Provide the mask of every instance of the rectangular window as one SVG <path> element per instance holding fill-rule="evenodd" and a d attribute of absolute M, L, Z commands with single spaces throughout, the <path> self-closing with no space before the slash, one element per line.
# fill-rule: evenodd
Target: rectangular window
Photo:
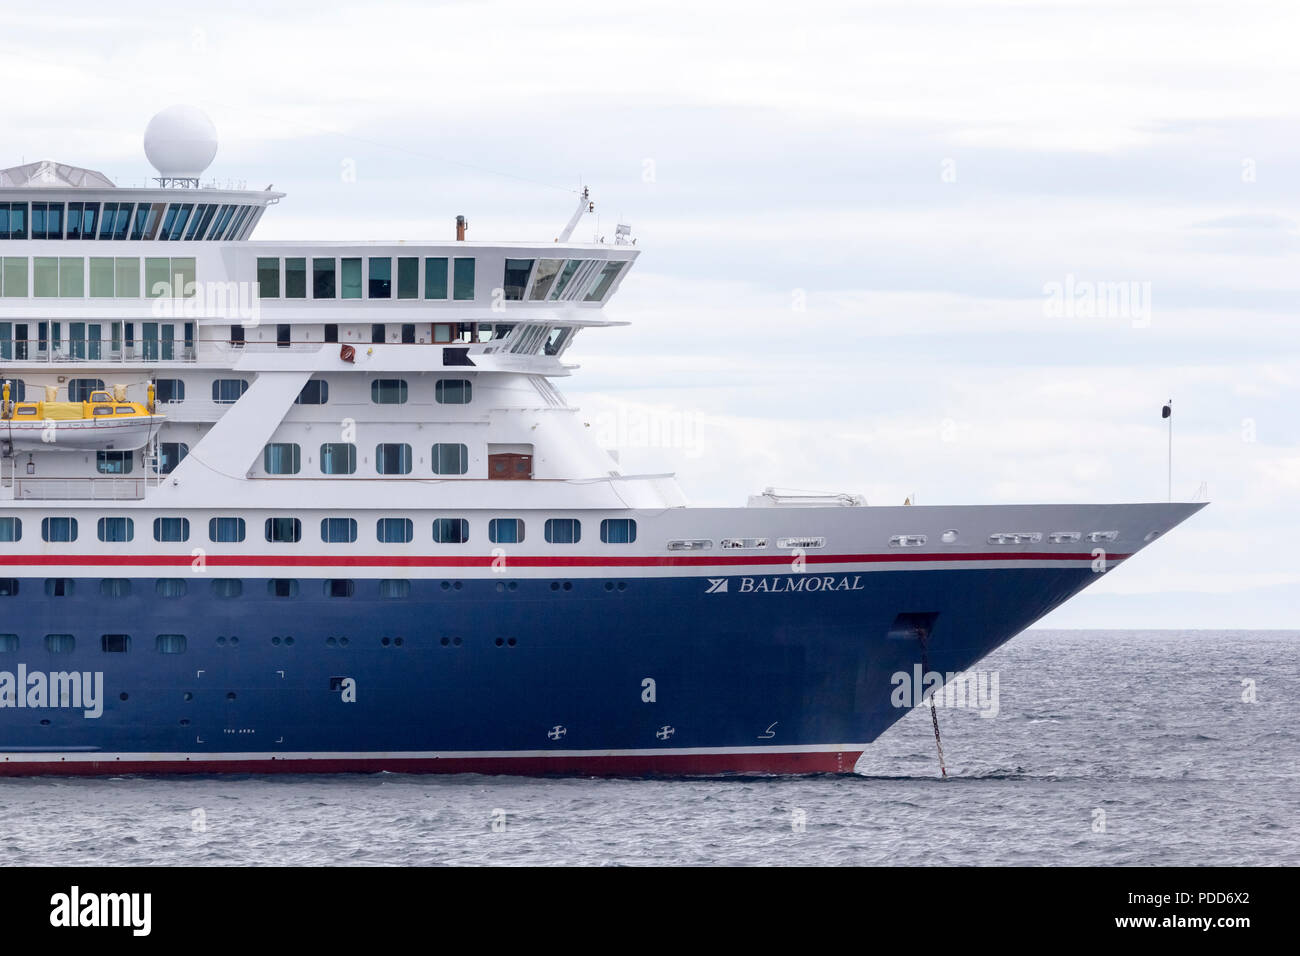
<path fill-rule="evenodd" d="M 233 599 L 241 596 L 243 589 L 241 579 L 218 578 L 213 580 L 211 589 L 214 597 L 225 599 Z"/>
<path fill-rule="evenodd" d="M 346 597 L 352 597 L 355 592 L 355 582 L 350 579 L 325 579 L 323 586 L 324 596 L 333 598 Z"/>
<path fill-rule="evenodd" d="M 34 257 L 33 262 L 33 296 L 38 297 L 58 297 L 58 259 L 54 257 Z"/>
<path fill-rule="evenodd" d="M 377 473 L 385 475 L 404 475 L 410 473 L 412 466 L 412 454 L 410 445 L 403 443 L 381 443 L 376 446 L 375 456 Z"/>
<path fill-rule="evenodd" d="M 119 475 L 129 474 L 133 471 L 134 451 L 97 451 L 96 456 L 96 463 L 97 471 L 102 474 Z"/>
<path fill-rule="evenodd" d="M 380 579 L 379 584 L 379 595 L 381 599 L 403 599 L 410 596 L 410 581 L 403 579 Z M 1 645 L 0 650 L 4 649 Z"/>
<path fill-rule="evenodd" d="M 291 325 L 286 323 L 277 324 L 277 347 L 282 348 L 288 348 L 291 344 Z"/>
<path fill-rule="evenodd" d="M 617 277 L 624 266 L 625 262 L 610 262 L 604 266 L 598 278 L 585 297 L 584 301 L 599 301 L 603 299 L 610 286 Z"/>
<path fill-rule="evenodd" d="M 247 391 L 248 381 L 241 379 L 218 379 L 213 381 L 212 390 L 212 401 L 217 404 L 233 404 Z"/>
<path fill-rule="evenodd" d="M 475 258 L 455 258 L 454 263 L 454 273 L 453 296 L 454 300 L 473 300 L 475 296 Z"/>
<path fill-rule="evenodd" d="M 560 270 L 564 263 L 563 259 L 541 259 L 538 263 L 532 289 L 529 297 L 531 301 L 544 301 Z"/>
<path fill-rule="evenodd" d="M 505 300 L 522 300 L 535 259 L 516 259 L 506 258 L 504 266 L 503 291 Z"/>
<path fill-rule="evenodd" d="M 369 262 L 369 280 L 368 293 L 370 299 L 386 299 L 392 297 L 392 260 L 388 257 L 370 257 Z"/>
<path fill-rule="evenodd" d="M 59 262 L 59 296 L 67 298 L 80 298 L 85 297 L 85 260 L 80 257 L 60 257 Z"/>
<path fill-rule="evenodd" d="M 443 300 L 447 299 L 448 279 L 448 259 L 444 257 L 431 257 L 425 259 L 425 284 L 424 299 Z"/>
<path fill-rule="evenodd" d="M 472 396 L 472 386 L 470 380 L 456 379 L 437 380 L 435 387 L 435 398 L 438 404 L 469 404 Z"/>
<path fill-rule="evenodd" d="M 101 648 L 104 653 L 125 653 L 129 652 L 130 644 L 130 636 L 123 634 L 106 634 L 101 636 Z"/>
<path fill-rule="evenodd" d="M 185 397 L 185 385 L 183 380 L 177 379 L 166 378 L 155 380 L 155 398 L 158 403 L 171 404 L 182 402 Z"/>
<path fill-rule="evenodd" d="M 209 537 L 212 542 L 223 543 L 236 543 L 245 541 L 245 520 L 238 517 L 213 517 L 209 523 Z"/>
<path fill-rule="evenodd" d="M 581 536 L 581 529 L 579 519 L 565 518 L 552 518 L 545 521 L 544 532 L 546 542 L 554 544 L 574 544 L 579 543 Z"/>
<path fill-rule="evenodd" d="M 489 539 L 491 543 L 500 544 L 517 544 L 524 542 L 524 523 L 522 519 L 508 518 L 499 518 L 489 521 Z"/>
<path fill-rule="evenodd" d="M 357 535 L 357 522 L 351 518 L 324 518 L 321 522 L 321 541 L 327 543 L 352 543 L 356 541 Z"/>
<path fill-rule="evenodd" d="M 407 381 L 400 379 L 377 379 L 371 382 L 372 402 L 376 404 L 403 404 L 407 402 L 408 390 Z"/>
<path fill-rule="evenodd" d="M 60 597 L 69 597 L 73 595 L 75 588 L 75 580 L 68 578 L 47 578 L 45 581 L 45 592 L 47 596 Z"/>
<path fill-rule="evenodd" d="M 341 299 L 362 299 L 362 260 L 358 258 L 342 258 L 341 263 L 342 294 Z"/>
<path fill-rule="evenodd" d="M 130 579 L 122 578 L 105 578 L 100 581 L 100 593 L 101 597 L 116 599 L 130 596 L 132 588 L 132 583 Z"/>
<path fill-rule="evenodd" d="M 280 298 L 280 259 L 275 257 L 257 257 L 257 273 L 259 292 L 259 297 L 263 299 L 275 299 Z"/>
<path fill-rule="evenodd" d="M 325 343 L 338 343 L 338 324 L 324 324 L 323 337 Z"/>
<path fill-rule="evenodd" d="M 158 653 L 167 654 L 178 654 L 186 652 L 186 635 L 176 634 L 161 634 L 156 636 L 155 646 Z"/>
<path fill-rule="evenodd" d="M 285 299 L 306 299 L 307 278 L 305 257 L 291 257 L 284 260 L 285 279 Z"/>
<path fill-rule="evenodd" d="M 114 259 L 107 257 L 90 257 L 89 262 L 90 286 L 90 296 L 94 298 L 112 298 L 114 294 Z"/>
<path fill-rule="evenodd" d="M 288 598 L 297 597 L 299 590 L 299 582 L 295 579 L 270 579 L 268 582 L 268 594 L 273 597 L 282 598 Z"/>
<path fill-rule="evenodd" d="M 416 336 L 415 329 L 415 325 L 407 323 L 400 326 L 400 339 L 403 344 L 414 344 Z"/>
<path fill-rule="evenodd" d="M 115 296 L 121 298 L 140 298 L 140 260 L 133 257 L 129 258 L 117 257 L 115 261 Z"/>
<path fill-rule="evenodd" d="M 187 580 L 180 578 L 161 578 L 155 580 L 155 592 L 158 597 L 167 598 L 180 598 L 186 595 L 188 588 Z"/>
<path fill-rule="evenodd" d="M 77 519 L 70 517 L 47 517 L 42 520 L 42 537 L 44 541 L 53 543 L 72 542 L 77 540 Z"/>
<path fill-rule="evenodd" d="M 438 443 L 432 446 L 431 459 L 433 473 L 439 475 L 462 475 L 467 473 L 468 467 L 468 460 L 467 445 L 460 443 Z"/>
<path fill-rule="evenodd" d="M 300 469 L 300 446 L 295 443 L 268 443 L 264 448 L 264 469 L 268 474 L 277 475 L 293 475 L 298 473 Z"/>
<path fill-rule="evenodd" d="M 22 522 L 20 518 L 11 516 L 0 517 L 0 543 L 14 543 L 20 541 L 22 536 Z"/>
<path fill-rule="evenodd" d="M 17 653 L 20 644 L 18 635 L 14 634 L 0 634 L 0 653 Z"/>
<path fill-rule="evenodd" d="M 378 541 L 382 543 L 409 543 L 413 538 L 413 523 L 410 519 L 400 518 L 382 518 L 377 521 L 376 535 Z"/>
<path fill-rule="evenodd" d="M 355 473 L 356 467 L 356 449 L 354 444 L 348 443 L 323 443 L 320 447 L 320 470 L 322 474 L 331 475 L 349 475 Z"/>
<path fill-rule="evenodd" d="M 160 442 L 158 448 L 158 457 L 157 470 L 159 474 L 170 474 L 188 453 L 188 445 L 184 443 L 172 442 Z"/>
<path fill-rule="evenodd" d="M 601 542 L 609 544 L 628 544 L 636 542 L 636 521 L 632 519 L 605 519 L 601 521 L 600 532 Z"/>
<path fill-rule="evenodd" d="M 275 543 L 298 543 L 301 539 L 301 522 L 298 518 L 282 517 L 266 518 L 265 525 L 265 537 L 268 542 Z"/>
<path fill-rule="evenodd" d="M 189 257 L 184 258 L 171 258 L 170 278 L 174 285 L 173 294 L 179 297 L 191 298 L 197 294 L 196 273 L 196 259 Z"/>
<path fill-rule="evenodd" d="M 313 258 L 313 297 L 317 299 L 334 299 L 336 295 L 336 264 L 334 258 Z"/>
<path fill-rule="evenodd" d="M 184 542 L 188 540 L 190 531 L 188 518 L 179 517 L 159 517 L 154 520 L 153 527 L 154 540 L 161 542 Z"/>
<path fill-rule="evenodd" d="M 28 259 L 24 257 L 4 257 L 3 262 L 4 271 L 2 288 L 0 288 L 4 297 L 17 297 L 24 298 L 28 296 Z"/>
<path fill-rule="evenodd" d="M 175 296 L 171 273 L 171 262 L 170 258 L 146 257 L 144 266 L 145 282 L 145 298 L 163 298 Z"/>
<path fill-rule="evenodd" d="M 397 298 L 402 299 L 413 299 L 418 298 L 419 266 L 419 259 L 415 257 L 403 257 L 398 259 L 398 291 Z"/>
<path fill-rule="evenodd" d="M 15 578 L 0 578 L 0 595 L 5 597 L 16 596 L 19 592 L 19 581 Z"/>
<path fill-rule="evenodd" d="M 240 325 L 230 325 L 230 343 L 233 348 L 240 348 L 244 347 L 246 339 L 244 326 Z"/>
<path fill-rule="evenodd" d="M 469 525 L 467 519 L 459 518 L 445 518 L 438 518 L 433 521 L 432 532 L 434 543 L 459 544 L 469 542 Z"/>
<path fill-rule="evenodd" d="M 45 637 L 45 644 L 47 651 L 51 653 L 62 654 L 72 653 L 75 649 L 75 636 L 68 634 L 47 634 Z"/>
<path fill-rule="evenodd" d="M 371 335 L 370 340 L 372 344 L 383 344 L 385 341 L 385 334 L 386 328 L 384 324 L 371 324 Z"/>
<path fill-rule="evenodd" d="M 328 403 L 328 383 L 321 379 L 311 379 L 304 385 L 295 401 L 296 405 L 322 405 Z"/>

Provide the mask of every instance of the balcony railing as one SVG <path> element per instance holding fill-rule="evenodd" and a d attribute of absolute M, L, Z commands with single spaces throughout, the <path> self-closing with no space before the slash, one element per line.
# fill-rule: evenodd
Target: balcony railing
<path fill-rule="evenodd" d="M 14 478 L 13 483 L 14 498 L 21 500 L 138 500 L 144 498 L 147 478 Z"/>

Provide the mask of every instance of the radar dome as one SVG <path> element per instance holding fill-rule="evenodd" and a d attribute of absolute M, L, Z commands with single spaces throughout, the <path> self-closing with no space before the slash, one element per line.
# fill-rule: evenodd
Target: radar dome
<path fill-rule="evenodd" d="M 150 120 L 144 135 L 144 148 L 148 159 L 162 177 L 197 179 L 211 163 L 216 154 L 218 142 L 216 129 L 210 119 L 202 110 L 190 106 L 174 105 L 158 113 Z"/>

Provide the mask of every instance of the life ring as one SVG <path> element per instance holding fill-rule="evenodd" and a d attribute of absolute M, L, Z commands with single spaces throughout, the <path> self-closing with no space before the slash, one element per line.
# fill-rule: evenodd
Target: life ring
<path fill-rule="evenodd" d="M 340 351 L 340 359 L 346 362 L 353 363 L 355 359 L 355 350 L 353 346 L 346 344 L 342 344 Z"/>

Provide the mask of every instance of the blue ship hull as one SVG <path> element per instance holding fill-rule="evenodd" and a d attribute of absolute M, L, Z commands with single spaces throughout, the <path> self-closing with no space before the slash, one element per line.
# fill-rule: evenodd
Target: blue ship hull
<path fill-rule="evenodd" d="M 893 700 L 894 676 L 922 663 L 921 642 L 897 624 L 902 614 L 925 618 L 928 670 L 962 672 L 1097 577 L 1087 567 L 982 568 L 697 577 L 410 580 L 408 597 L 381 598 L 379 580 L 356 579 L 351 596 L 328 597 L 323 579 L 299 578 L 295 597 L 271 597 L 267 579 L 244 578 L 239 600 L 216 597 L 208 574 L 187 577 L 184 596 L 159 598 L 154 578 L 134 578 L 129 596 L 104 598 L 98 578 L 77 578 L 66 596 L 50 596 L 42 578 L 21 579 L 18 593 L 0 600 L 18 647 L 0 656 L 0 714 L 0 773 L 73 773 L 352 770 L 596 773 L 850 771 L 861 750 L 908 711 Z M 96 673 L 103 674 L 99 716 L 34 691 L 32 674 L 83 674 L 88 694 Z M 156 635 L 185 635 L 184 652 L 160 653 Z M 45 635 L 73 635 L 74 649 L 49 651 Z M 130 635 L 128 651 L 107 650 L 101 635 Z M 28 687 L 17 687 L 21 663 Z"/>

